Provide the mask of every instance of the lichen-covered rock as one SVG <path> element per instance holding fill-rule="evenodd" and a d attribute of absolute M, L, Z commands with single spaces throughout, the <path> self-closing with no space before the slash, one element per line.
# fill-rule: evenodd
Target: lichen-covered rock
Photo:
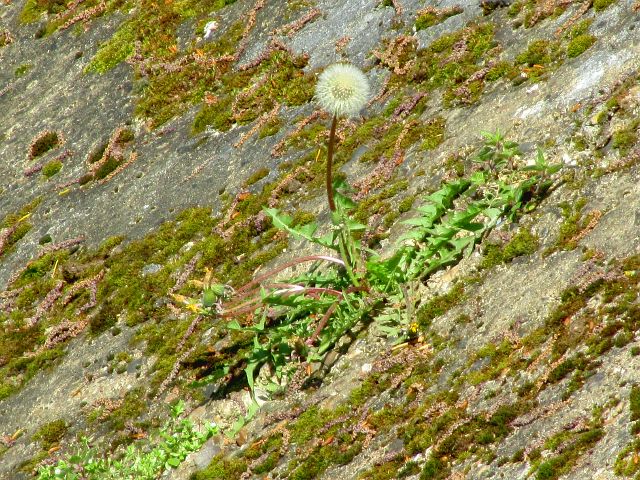
<path fill-rule="evenodd" d="M 287 0 L 44 2 L 8 0 L 0 8 L 0 344 L 0 479 L 29 478 L 37 467 L 71 456 L 81 436 L 91 436 L 96 455 L 122 453 L 127 444 L 157 444 L 157 428 L 167 422 L 167 406 L 183 398 L 193 422 L 214 421 L 233 436 L 216 435 L 161 478 L 424 479 L 629 479 L 638 473 L 640 398 L 637 382 L 640 276 L 639 124 L 637 2 L 630 0 L 583 2 L 549 1 L 418 2 L 411 0 Z M 314 100 L 315 77 L 328 65 L 343 60 L 364 69 L 374 91 L 359 117 L 339 124 L 336 164 L 355 188 L 355 219 L 367 225 L 364 239 L 384 256 L 408 227 L 399 222 L 443 183 L 477 172 L 481 133 L 500 131 L 519 144 L 521 166 L 535 167 L 538 146 L 549 163 L 562 166 L 555 182 L 538 204 L 502 221 L 464 260 L 406 286 L 406 297 L 383 313 L 402 312 L 405 327 L 417 330 L 398 346 L 379 323 L 360 322 L 321 359 L 298 363 L 306 339 L 290 338 L 291 376 L 283 382 L 268 365 L 256 373 L 261 410 L 242 421 L 253 408 L 244 371 L 254 338 L 211 316 L 194 315 L 201 289 L 221 282 L 224 296 L 272 267 L 319 251 L 274 230 L 262 207 L 286 210 L 297 224 L 329 219 L 323 199 L 323 149 L 330 120 Z M 306 264 L 285 271 L 304 273 Z"/>

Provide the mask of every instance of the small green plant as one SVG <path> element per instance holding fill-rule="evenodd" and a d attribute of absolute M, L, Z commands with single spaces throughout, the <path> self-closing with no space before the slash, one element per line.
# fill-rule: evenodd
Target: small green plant
<path fill-rule="evenodd" d="M 505 140 L 504 136 L 498 129 L 495 133 L 487 132 L 481 132 L 485 139 L 485 143 L 478 153 L 474 162 L 484 164 L 493 173 L 502 168 L 508 163 L 512 170 L 515 166 L 514 161 L 516 157 L 521 156 L 517 143 Z"/>
<path fill-rule="evenodd" d="M 201 299 L 182 298 L 192 311 L 229 320 L 228 329 L 251 334 L 254 338 L 252 348 L 243 365 L 225 365 L 197 384 L 217 381 L 239 366 L 244 369 L 249 387 L 253 392 L 256 373 L 263 364 L 270 364 L 279 380 L 298 369 L 295 359 L 318 360 L 345 334 L 361 322 L 373 322 L 388 335 L 402 341 L 416 334 L 418 329 L 427 327 L 429 322 L 417 323 L 414 314 L 412 284 L 442 268 L 456 263 L 486 236 L 488 232 L 504 219 L 516 220 L 519 215 L 533 208 L 553 185 L 553 175 L 561 166 L 548 164 L 540 150 L 532 166 L 518 167 L 518 158 L 521 154 L 517 144 L 506 140 L 500 132 L 485 133 L 485 143 L 475 158 L 480 168 L 469 177 L 448 182 L 427 197 L 417 209 L 418 216 L 402 222 L 407 229 L 386 257 L 363 246 L 359 236 L 366 227 L 350 217 L 356 205 L 348 196 L 348 184 L 336 181 L 331 191 L 334 207 L 330 228 L 322 235 L 316 222 L 294 223 L 293 218 L 275 209 L 264 209 L 275 227 L 297 238 L 317 244 L 333 253 L 296 258 L 273 270 L 265 272 L 235 291 L 225 285 L 211 283 L 210 278 L 202 282 L 203 292 Z M 312 264 L 306 273 L 279 280 L 273 280 L 289 267 Z M 262 387 L 274 392 L 279 388 L 276 382 Z"/>
<path fill-rule="evenodd" d="M 66 459 L 59 460 L 56 465 L 41 467 L 38 473 L 38 480 L 116 480 L 129 478 L 139 480 L 154 480 L 167 470 L 178 467 L 190 453 L 199 450 L 206 440 L 218 432 L 218 427 L 213 424 L 206 425 L 204 431 L 198 431 L 190 420 L 178 418 L 184 413 L 184 403 L 180 401 L 172 407 L 169 421 L 160 430 L 154 447 L 150 449 L 146 448 L 140 443 L 129 445 L 120 459 L 106 458 L 99 455 L 96 449 L 91 446 L 89 439 L 84 438 L 82 445 L 75 454 Z"/>

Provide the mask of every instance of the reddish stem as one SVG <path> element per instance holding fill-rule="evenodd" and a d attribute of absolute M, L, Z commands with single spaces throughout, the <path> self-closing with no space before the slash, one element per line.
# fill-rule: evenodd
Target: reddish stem
<path fill-rule="evenodd" d="M 309 346 L 313 346 L 319 335 L 327 324 L 329 319 L 334 312 L 337 307 L 339 303 L 339 300 L 336 300 L 329 308 L 325 313 L 323 317 L 310 338 L 305 342 Z"/>
<path fill-rule="evenodd" d="M 319 255 L 313 255 L 292 260 L 277 268 L 257 277 L 253 280 L 236 290 L 236 294 L 247 291 L 264 280 L 290 267 L 304 262 L 324 260 L 344 266 L 344 261 L 329 256 Z"/>
<path fill-rule="evenodd" d="M 323 317 L 312 335 L 305 343 L 309 346 L 313 346 L 318 337 L 328 322 L 332 314 L 333 314 L 339 303 L 339 300 L 336 300 L 329 308 L 325 313 Z M 344 294 L 362 291 L 368 292 L 369 288 L 366 286 L 360 286 L 358 287 L 350 287 L 343 292 L 343 297 Z"/>
<path fill-rule="evenodd" d="M 334 149 L 336 128 L 337 124 L 337 117 L 335 114 L 332 121 L 329 138 L 328 147 L 327 157 L 326 174 L 326 185 L 329 208 L 332 212 L 336 210 L 334 199 L 333 191 L 332 168 Z"/>

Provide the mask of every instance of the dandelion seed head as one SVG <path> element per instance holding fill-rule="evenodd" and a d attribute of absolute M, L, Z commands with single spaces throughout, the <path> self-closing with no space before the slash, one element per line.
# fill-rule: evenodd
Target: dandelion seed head
<path fill-rule="evenodd" d="M 370 91 L 369 83 L 367 78 L 361 70 L 354 66 L 349 64 L 342 64 L 338 63 L 327 67 L 319 77 L 316 89 L 316 98 L 321 107 L 330 113 L 339 116 L 352 116 L 358 113 L 366 103 L 369 97 Z"/>

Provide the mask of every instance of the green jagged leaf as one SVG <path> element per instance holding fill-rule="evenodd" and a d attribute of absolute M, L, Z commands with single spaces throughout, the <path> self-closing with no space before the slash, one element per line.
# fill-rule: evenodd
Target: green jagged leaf
<path fill-rule="evenodd" d="M 254 387 L 254 371 L 263 363 L 260 361 L 253 361 L 248 363 L 244 370 L 247 380 L 249 388 L 253 395 Z"/>
<path fill-rule="evenodd" d="M 316 223 L 315 222 L 311 222 L 306 224 L 299 227 L 296 227 L 295 230 L 299 232 L 301 236 L 305 238 L 309 238 L 313 237 L 313 236 L 316 231 L 318 227 Z"/>
<path fill-rule="evenodd" d="M 448 222 L 451 226 L 470 231 L 475 231 L 479 230 L 483 227 L 484 223 L 470 222 L 475 218 L 484 210 L 476 205 L 470 205 L 466 211 L 454 214 Z"/>
<path fill-rule="evenodd" d="M 336 190 L 334 197 L 335 202 L 337 210 L 343 212 L 347 212 L 352 209 L 356 207 L 356 203 L 349 197 L 343 194 Z"/>
<path fill-rule="evenodd" d="M 210 384 L 216 382 L 224 377 L 229 373 L 230 369 L 229 365 L 225 365 L 215 370 L 213 374 L 211 374 L 198 380 L 194 381 L 189 384 L 190 387 L 195 388 L 205 386 Z"/>
<path fill-rule="evenodd" d="M 351 218 L 347 217 L 345 220 L 346 226 L 347 227 L 349 231 L 353 232 L 358 231 L 362 231 L 366 229 L 366 225 L 363 224 Z"/>
<path fill-rule="evenodd" d="M 462 254 L 465 250 L 474 246 L 478 238 L 474 235 L 468 235 L 470 236 L 459 237 L 454 239 L 449 242 L 454 248 L 455 254 Z"/>
<path fill-rule="evenodd" d="M 470 180 L 474 185 L 482 185 L 486 184 L 487 180 L 487 176 L 485 172 L 483 171 L 477 171 L 471 175 Z"/>
<path fill-rule="evenodd" d="M 426 239 L 430 243 L 435 243 L 452 238 L 459 230 L 458 228 L 451 226 L 442 224 L 434 225 L 434 228 L 430 230 L 430 237 Z"/>
<path fill-rule="evenodd" d="M 336 250 L 337 247 L 334 246 L 332 241 L 328 242 L 327 234 L 321 237 L 314 237 L 313 235 L 317 229 L 317 224 L 314 222 L 297 227 L 291 227 L 292 219 L 290 216 L 281 213 L 278 209 L 264 207 L 264 212 L 272 218 L 273 226 L 281 230 L 285 231 L 298 238 L 302 238 L 325 247 Z M 330 239 L 334 239 L 332 235 Z"/>
<path fill-rule="evenodd" d="M 241 326 L 239 322 L 237 320 L 233 320 L 227 323 L 227 328 L 231 330 L 242 330 L 246 327 Z"/>
<path fill-rule="evenodd" d="M 410 218 L 402 221 L 401 223 L 405 225 L 409 225 L 421 227 L 426 228 L 430 228 L 433 226 L 434 220 L 428 217 L 413 217 L 415 218 Z"/>
<path fill-rule="evenodd" d="M 408 240 L 418 242 L 422 241 L 428 229 L 424 228 L 416 228 L 414 225 L 414 228 L 410 229 L 398 237 L 397 242 L 399 245 L 403 243 Z"/>
<path fill-rule="evenodd" d="M 205 308 L 209 308 L 213 306 L 219 298 L 214 289 L 210 288 L 203 289 L 202 300 L 202 306 Z"/>
<path fill-rule="evenodd" d="M 291 224 L 293 220 L 291 216 L 281 213 L 278 209 L 272 208 L 266 208 L 265 206 L 264 211 L 272 218 L 273 224 L 276 228 L 283 229 L 288 228 Z"/>

